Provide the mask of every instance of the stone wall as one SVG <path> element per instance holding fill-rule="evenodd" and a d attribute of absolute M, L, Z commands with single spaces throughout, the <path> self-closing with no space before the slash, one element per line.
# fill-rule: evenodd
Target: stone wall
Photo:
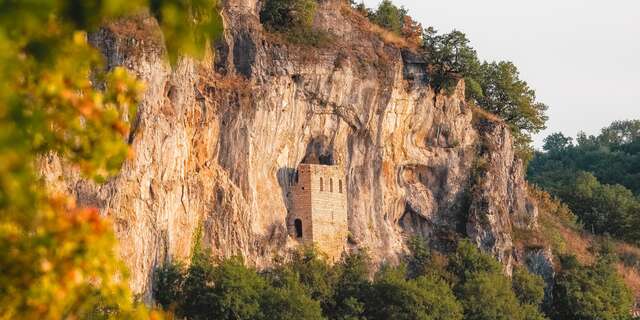
<path fill-rule="evenodd" d="M 312 207 L 310 187 L 312 182 L 310 168 L 307 166 L 300 166 L 297 175 L 297 183 L 294 184 L 292 188 L 291 197 L 292 208 L 288 218 L 288 223 L 289 235 L 300 242 L 309 244 L 313 243 L 312 212 Z M 302 222 L 302 237 L 301 239 L 297 237 L 295 227 L 295 220 L 299 218 Z"/>
<path fill-rule="evenodd" d="M 348 230 L 346 182 L 342 167 L 321 165 L 301 164 L 298 171 L 298 182 L 294 189 L 292 198 L 293 208 L 289 221 L 290 233 L 295 236 L 295 227 L 294 222 L 297 218 L 302 220 L 303 232 L 302 242 L 308 244 L 312 243 L 332 261 L 339 259 L 345 248 Z"/>

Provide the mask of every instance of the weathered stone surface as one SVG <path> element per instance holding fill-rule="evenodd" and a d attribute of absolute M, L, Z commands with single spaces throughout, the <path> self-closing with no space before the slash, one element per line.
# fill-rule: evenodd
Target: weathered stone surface
<path fill-rule="evenodd" d="M 265 35 L 257 17 L 257 0 L 228 0 L 223 7 L 226 29 L 224 40 L 214 46 L 220 51 L 215 60 L 210 57 L 200 61 L 182 59 L 172 69 L 163 58 L 164 49 L 158 45 L 157 26 L 152 18 L 139 17 L 137 33 L 117 23 L 93 35 L 91 39 L 104 53 L 109 66 L 124 65 L 146 83 L 147 89 L 129 140 L 135 155 L 125 163 L 120 174 L 100 187 L 89 183 L 51 157 L 43 164 L 43 174 L 51 184 L 75 194 L 83 204 L 97 206 L 114 221 L 121 254 L 132 273 L 131 286 L 137 292 L 149 292 L 152 269 L 167 259 L 188 258 L 194 238 L 201 229 L 204 242 L 218 255 L 241 254 L 256 266 L 268 266 L 272 257 L 297 243 L 287 232 L 287 196 L 292 186 L 282 182 L 283 172 L 311 158 L 338 164 L 345 173 L 350 246 L 367 246 L 376 261 L 396 261 L 404 251 L 406 237 L 420 233 L 438 247 L 466 233 L 483 249 L 498 256 L 509 270 L 512 246 L 510 232 L 512 223 L 535 224 L 535 210 L 528 201 L 520 162 L 515 160 L 508 128 L 500 122 L 475 122 L 472 109 L 465 103 L 464 85 L 461 81 L 452 94 L 438 93 L 413 77 L 419 65 L 411 54 L 411 68 L 406 68 L 401 51 L 352 23 L 353 17 L 342 16 L 338 1 L 322 1 L 315 25 L 336 35 L 336 42 L 323 49 L 311 49 L 294 46 Z M 484 180 L 471 185 L 478 154 L 488 160 Z M 482 150 L 483 142 L 491 147 Z"/>
<path fill-rule="evenodd" d="M 344 188 L 345 180 L 342 166 L 337 166 L 305 163 L 299 166 L 291 179 L 284 180 L 289 180 L 292 191 L 287 197 L 291 203 L 288 207 L 288 222 L 289 234 L 302 244 L 313 245 L 323 253 L 331 263 L 339 260 L 347 245 L 348 228 L 347 195 Z"/>

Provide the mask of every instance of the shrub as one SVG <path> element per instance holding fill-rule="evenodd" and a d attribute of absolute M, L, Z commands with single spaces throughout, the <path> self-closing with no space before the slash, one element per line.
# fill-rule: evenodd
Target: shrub
<path fill-rule="evenodd" d="M 405 17 L 408 12 L 403 8 L 399 8 L 393 4 L 390 0 L 383 0 L 379 5 L 376 11 L 372 13 L 369 17 L 370 20 L 384 28 L 397 34 L 401 34 Z"/>
<path fill-rule="evenodd" d="M 315 0 L 267 0 L 260 14 L 261 22 L 273 30 L 284 31 L 292 29 L 308 29 L 311 27 L 317 6 Z"/>
<path fill-rule="evenodd" d="M 326 33 L 313 30 L 312 26 L 317 6 L 316 0 L 267 0 L 260 14 L 260 20 L 266 26 L 268 30 L 281 33 L 290 41 L 294 43 L 317 46 L 327 43 L 330 39 Z"/>
<path fill-rule="evenodd" d="M 458 245 L 456 251 L 450 259 L 447 269 L 456 277 L 459 283 L 464 283 L 476 273 L 482 273 L 501 274 L 502 270 L 502 267 L 496 259 L 488 255 L 481 253 L 477 247 L 467 240 L 462 240 Z"/>

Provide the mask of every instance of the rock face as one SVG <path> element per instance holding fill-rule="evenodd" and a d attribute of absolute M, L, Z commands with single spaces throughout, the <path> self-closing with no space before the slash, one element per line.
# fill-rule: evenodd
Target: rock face
<path fill-rule="evenodd" d="M 113 219 L 122 257 L 131 270 L 133 291 L 149 293 L 152 268 L 168 259 L 183 259 L 189 256 L 194 238 L 199 237 L 218 255 L 240 254 L 257 266 L 268 266 L 274 254 L 282 253 L 296 243 L 287 230 L 287 217 L 291 205 L 287 198 L 295 171 L 300 163 L 335 164 L 344 170 L 350 247 L 367 246 L 375 261 L 396 261 L 405 249 L 405 240 L 411 235 L 423 235 L 435 248 L 449 248 L 459 236 L 469 236 L 478 246 L 499 258 L 509 272 L 512 258 L 511 225 L 534 226 L 536 210 L 527 198 L 521 163 L 514 157 L 509 129 L 502 122 L 481 118 L 465 101 L 464 84 L 461 80 L 452 93 L 436 92 L 424 83 L 424 62 L 406 50 L 389 45 L 364 28 L 361 19 L 341 8 L 341 1 L 321 1 L 315 23 L 317 28 L 332 33 L 335 40 L 321 49 L 293 45 L 264 32 L 258 17 L 259 3 L 255 0 L 229 0 L 224 4 L 225 38 L 215 45 L 216 53 L 199 61 L 184 58 L 172 67 L 167 64 L 155 20 L 148 17 L 116 22 L 90 37 L 92 42 L 104 53 L 108 66 L 124 65 L 146 83 L 146 92 L 129 139 L 135 155 L 125 163 L 119 175 L 101 186 L 91 185 L 51 156 L 42 166 L 47 181 L 76 195 L 81 204 L 96 206 Z"/>

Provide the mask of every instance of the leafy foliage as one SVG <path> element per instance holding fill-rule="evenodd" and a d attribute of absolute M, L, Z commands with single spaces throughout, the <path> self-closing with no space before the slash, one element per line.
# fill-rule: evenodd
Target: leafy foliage
<path fill-rule="evenodd" d="M 420 45 L 422 37 L 422 25 L 411 17 L 408 13 L 407 9 L 403 7 L 398 7 L 388 0 L 383 0 L 375 10 L 366 7 L 363 2 L 360 3 L 350 0 L 351 6 L 358 12 L 369 19 L 373 23 L 391 32 L 403 37 L 411 43 Z"/>
<path fill-rule="evenodd" d="M 473 101 L 483 109 L 501 117 L 508 123 L 515 138 L 515 144 L 518 156 L 525 161 L 530 160 L 532 155 L 531 140 L 531 135 L 539 132 L 543 129 L 548 118 L 545 113 L 548 107 L 537 101 L 534 90 L 529 87 L 527 83 L 519 78 L 519 71 L 513 63 L 504 61 L 498 62 L 480 62 L 475 51 L 464 33 L 456 30 L 445 34 L 439 34 L 430 26 L 425 31 L 423 37 L 423 46 L 426 61 L 431 64 L 431 83 L 437 89 L 446 89 L 454 85 L 458 78 L 464 78 L 466 86 L 467 98 Z"/>
<path fill-rule="evenodd" d="M 435 270 L 421 269 L 408 270 L 404 264 L 397 266 L 384 265 L 370 280 L 371 262 L 365 250 L 345 255 L 336 265 L 330 265 L 312 248 L 303 248 L 293 253 L 291 259 L 261 273 L 246 267 L 236 258 L 219 261 L 204 259 L 193 262 L 186 273 L 179 267 L 169 264 L 156 273 L 164 276 L 156 277 L 156 281 L 162 281 L 163 285 L 156 285 L 159 291 L 162 286 L 166 292 L 156 291 L 156 298 L 169 311 L 174 305 L 176 314 L 191 319 L 383 319 L 489 319 L 498 314 L 510 319 L 545 319 L 538 310 L 540 282 L 524 270 L 519 271 L 517 283 L 502 274 L 500 264 L 494 259 L 482 253 L 469 242 L 461 242 L 454 259 L 441 264 L 416 238 L 412 242 L 413 252 L 405 258 L 413 266 L 433 266 Z M 447 268 L 455 273 L 456 279 L 446 272 Z M 176 286 L 180 288 L 167 288 L 167 284 Z M 517 301 L 522 292 L 523 302 Z"/>
<path fill-rule="evenodd" d="M 519 301 L 517 294 L 522 293 L 516 290 L 521 288 L 519 279 L 515 278 L 515 283 L 502 274 L 502 267 L 496 260 L 489 256 L 480 252 L 470 241 L 461 241 L 455 253 L 450 259 L 448 268 L 455 276 L 457 280 L 453 290 L 463 306 L 465 319 L 483 320 L 496 319 L 544 319 L 537 305 L 533 305 L 523 301 Z"/>
<path fill-rule="evenodd" d="M 96 209 L 78 209 L 74 202 L 58 191 L 46 191 L 36 172 L 36 161 L 53 153 L 79 168 L 82 173 L 100 182 L 117 172 L 129 151 L 124 139 L 128 133 L 143 86 L 123 69 L 104 70 L 99 53 L 87 43 L 87 32 L 95 31 L 103 21 L 146 10 L 150 4 L 143 0 L 87 1 L 0 1 L 0 270 L 0 318 L 146 318 L 150 314 L 135 303 L 126 283 L 126 274 L 113 249 L 115 242 L 109 222 L 101 218 Z M 186 8 L 207 7 L 209 16 L 217 15 L 214 1 L 181 1 L 159 0 L 152 3 L 166 33 L 175 31 L 169 52 L 176 53 L 192 43 L 185 33 L 214 36 L 221 26 L 210 23 L 203 25 L 204 19 L 190 20 Z M 179 3 L 186 10 L 166 9 Z M 167 25 L 168 13 L 172 13 L 173 23 Z"/>
<path fill-rule="evenodd" d="M 516 267 L 513 272 L 512 281 L 513 290 L 521 304 L 529 304 L 534 306 L 538 306 L 542 303 L 544 296 L 544 287 L 545 285 L 542 277 L 532 274 L 522 267 Z"/>
<path fill-rule="evenodd" d="M 586 229 L 598 234 L 607 233 L 617 238 L 635 242 L 640 241 L 639 227 L 640 199 L 640 186 L 637 181 L 640 176 L 640 142 L 638 137 L 640 121 L 614 122 L 610 127 L 603 129 L 600 135 L 587 137 L 583 134 L 579 135 L 574 145 L 573 139 L 558 133 L 546 137 L 544 146 L 545 152 L 538 152 L 530 165 L 528 172 L 529 180 L 564 201 L 577 216 Z"/>
<path fill-rule="evenodd" d="M 312 29 L 313 20 L 316 12 L 317 4 L 316 0 L 267 0 L 260 14 L 260 20 L 266 26 L 268 30 L 278 32 L 284 34 L 290 42 L 318 46 L 328 42 L 328 36 L 324 33 Z"/>
<path fill-rule="evenodd" d="M 578 263 L 575 257 L 566 256 L 561 259 L 563 265 L 562 272 L 558 275 L 554 289 L 554 319 L 581 320 L 596 319 L 603 320 L 626 319 L 633 304 L 632 295 L 619 276 L 615 273 L 615 268 L 609 259 L 602 257 L 594 264 L 590 266 L 585 266 Z"/>
<path fill-rule="evenodd" d="M 383 0 L 379 5 L 376 11 L 372 12 L 368 19 L 386 29 L 398 34 L 401 34 L 404 22 L 404 19 L 407 14 L 407 10 L 405 8 L 396 6 L 389 0 Z"/>

